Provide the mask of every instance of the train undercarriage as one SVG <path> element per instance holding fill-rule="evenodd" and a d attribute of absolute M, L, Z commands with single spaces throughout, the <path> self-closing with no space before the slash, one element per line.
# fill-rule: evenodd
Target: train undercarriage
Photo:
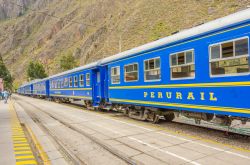
<path fill-rule="evenodd" d="M 235 117 L 233 116 L 221 115 L 210 113 L 193 112 L 189 111 L 177 110 L 171 109 L 167 109 L 148 107 L 131 105 L 117 104 L 112 104 L 110 108 L 108 109 L 112 110 L 122 112 L 129 117 L 132 118 L 139 120 L 148 121 L 155 123 L 158 123 L 160 120 L 171 121 L 175 119 L 175 117 L 183 116 L 187 118 L 194 119 L 195 123 L 197 124 L 201 124 L 201 121 L 204 121 L 225 126 L 229 126 L 231 125 L 233 120 L 240 120 L 241 124 L 245 124 L 250 121 L 250 119 L 248 118 Z"/>
<path fill-rule="evenodd" d="M 153 123 L 158 123 L 163 120 L 169 122 L 173 120 L 177 117 L 183 116 L 187 118 L 194 119 L 195 123 L 197 124 L 201 124 L 201 121 L 204 121 L 225 126 L 230 126 L 233 120 L 240 120 L 242 124 L 247 124 L 245 123 L 250 122 L 250 118 L 244 118 L 231 116 L 214 114 L 212 113 L 207 113 L 195 112 L 179 110 L 169 109 L 158 108 L 139 106 L 134 105 L 116 104 L 106 104 L 105 102 L 101 102 L 98 106 L 93 106 L 93 104 L 91 100 L 84 100 L 84 103 L 87 108 L 91 110 L 105 110 L 109 111 L 110 110 L 124 113 L 127 116 L 136 120 L 149 121 Z M 71 99 L 59 98 L 54 98 L 53 100 L 58 102 L 62 102 L 69 103 Z"/>

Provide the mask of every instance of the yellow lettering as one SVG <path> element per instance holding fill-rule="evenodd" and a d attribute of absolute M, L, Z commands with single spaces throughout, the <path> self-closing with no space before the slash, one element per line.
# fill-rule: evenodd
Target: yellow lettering
<path fill-rule="evenodd" d="M 155 93 L 154 92 L 150 92 L 150 96 L 151 98 L 155 98 Z"/>
<path fill-rule="evenodd" d="M 148 93 L 146 92 L 144 92 L 144 97 L 145 99 L 148 95 Z"/>
<path fill-rule="evenodd" d="M 162 92 L 158 92 L 158 98 L 163 98 Z"/>
<path fill-rule="evenodd" d="M 176 99 L 182 99 L 182 93 L 178 92 L 176 92 Z"/>
<path fill-rule="evenodd" d="M 205 100 L 205 96 L 204 98 L 205 93 L 204 92 L 200 92 L 200 97 L 201 95 L 200 99 L 203 100 Z"/>
<path fill-rule="evenodd" d="M 194 92 L 189 92 L 188 95 L 187 99 L 190 100 L 190 99 L 195 100 L 193 93 Z"/>
<path fill-rule="evenodd" d="M 169 99 L 173 98 L 172 97 L 172 92 L 166 92 L 166 97 Z"/>
<path fill-rule="evenodd" d="M 210 97 L 210 101 L 217 101 L 217 98 L 215 97 L 213 92 L 211 92 L 209 93 Z"/>

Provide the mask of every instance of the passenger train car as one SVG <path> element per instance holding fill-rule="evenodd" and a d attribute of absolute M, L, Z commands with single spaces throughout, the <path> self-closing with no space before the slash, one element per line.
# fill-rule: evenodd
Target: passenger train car
<path fill-rule="evenodd" d="M 43 79 L 45 80 L 37 80 L 33 83 L 31 84 L 33 84 L 33 88 L 32 95 L 35 96 L 42 98 L 48 98 L 49 96 L 49 80 L 47 79 Z"/>
<path fill-rule="evenodd" d="M 20 94 L 30 96 L 34 95 L 33 94 L 33 84 L 35 81 L 35 80 L 24 84 L 18 88 L 17 92 Z"/>
<path fill-rule="evenodd" d="M 250 96 L 249 55 L 250 15 L 250 8 L 231 15 L 185 30 L 179 32 L 170 36 L 115 55 L 81 67 L 52 76 L 41 81 L 47 81 L 46 86 L 43 90 L 48 89 L 46 97 L 54 99 L 68 100 L 69 98 L 85 100 L 86 105 L 100 108 L 122 110 L 131 117 L 143 120 L 148 120 L 157 122 L 162 115 L 167 120 L 173 120 L 174 116 L 179 114 L 195 119 L 198 124 L 202 120 L 209 121 L 213 120 L 223 124 L 230 124 L 233 119 L 240 119 L 244 123 L 250 120 L 250 105 L 249 100 Z M 23 94 L 24 86 L 21 86 L 18 91 Z"/>

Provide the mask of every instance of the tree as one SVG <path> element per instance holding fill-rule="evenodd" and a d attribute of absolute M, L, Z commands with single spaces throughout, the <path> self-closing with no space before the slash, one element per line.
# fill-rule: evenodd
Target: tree
<path fill-rule="evenodd" d="M 12 90 L 12 87 L 13 79 L 9 71 L 5 65 L 3 61 L 1 54 L 0 57 L 0 78 L 3 78 L 4 84 L 4 88 L 11 90 Z"/>
<path fill-rule="evenodd" d="M 63 55 L 60 59 L 60 67 L 62 71 L 69 70 L 74 68 L 78 66 L 76 61 L 74 57 L 71 52 L 66 53 L 68 54 Z"/>
<path fill-rule="evenodd" d="M 27 74 L 28 80 L 40 79 L 45 78 L 48 76 L 45 71 L 44 67 L 42 66 L 44 65 L 37 61 L 34 62 L 30 62 L 27 69 Z"/>

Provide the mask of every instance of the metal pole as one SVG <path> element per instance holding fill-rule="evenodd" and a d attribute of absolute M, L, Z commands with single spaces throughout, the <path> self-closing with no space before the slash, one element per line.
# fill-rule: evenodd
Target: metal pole
<path fill-rule="evenodd" d="M 123 51 L 122 50 L 122 35 L 120 35 L 119 40 L 119 52 Z"/>

